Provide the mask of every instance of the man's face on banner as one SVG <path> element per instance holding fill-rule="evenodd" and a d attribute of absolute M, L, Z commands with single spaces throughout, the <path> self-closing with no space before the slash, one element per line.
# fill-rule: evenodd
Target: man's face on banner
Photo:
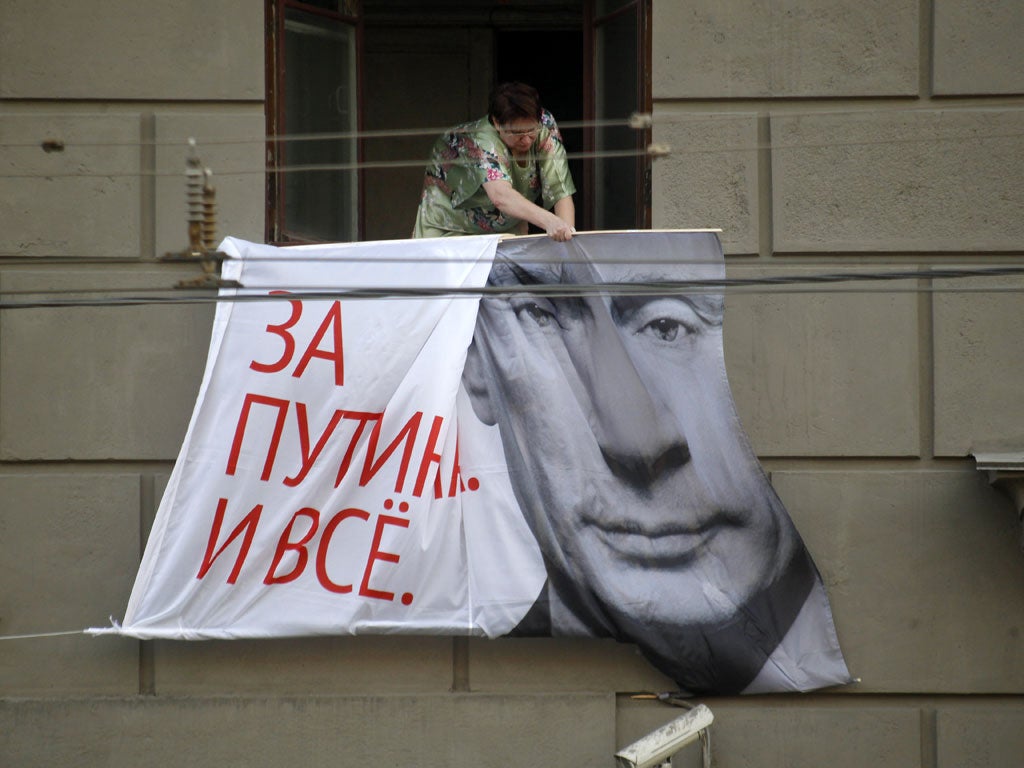
<path fill-rule="evenodd" d="M 764 476 L 738 422 L 725 372 L 722 344 L 723 301 L 720 294 L 649 290 L 657 282 L 720 279 L 725 273 L 715 235 L 646 234 L 643 254 L 624 253 L 619 248 L 634 241 L 623 235 L 587 235 L 563 245 L 537 240 L 502 248 L 510 260 L 495 262 L 490 281 L 492 285 L 523 286 L 524 293 L 484 299 L 464 379 L 480 418 L 499 425 L 513 488 L 544 555 L 554 583 L 573 583 L 610 611 L 637 620 L 669 625 L 712 624 L 729 619 L 750 596 L 775 580 L 799 542 L 791 521 Z M 604 289 L 579 291 L 579 287 L 604 282 L 644 285 L 644 292 L 629 296 Z M 561 284 L 582 295 L 549 294 Z"/>

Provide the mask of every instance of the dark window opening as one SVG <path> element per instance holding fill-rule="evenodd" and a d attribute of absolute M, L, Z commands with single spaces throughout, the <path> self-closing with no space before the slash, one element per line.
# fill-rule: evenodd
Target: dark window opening
<path fill-rule="evenodd" d="M 535 86 L 562 129 L 575 185 L 578 229 L 624 229 L 650 226 L 649 164 L 642 154 L 650 135 L 600 121 L 625 120 L 634 112 L 650 110 L 649 65 L 650 0 L 569 0 L 555 4 L 493 0 L 470 3 L 408 2 L 401 0 L 267 0 L 267 102 L 268 142 L 267 241 L 278 243 L 402 238 L 410 236 L 428 151 L 440 129 L 485 115 L 489 89 L 499 81 L 520 80 Z"/>
<path fill-rule="evenodd" d="M 583 193 L 584 164 L 581 156 L 584 149 L 584 131 L 582 127 L 585 118 L 584 45 L 583 29 L 579 28 L 570 30 L 522 30 L 498 32 L 495 37 L 495 83 L 514 81 L 526 82 L 539 90 L 544 107 L 556 117 L 568 155 L 570 171 L 577 189 L 574 200 L 578 216 L 587 206 Z"/>

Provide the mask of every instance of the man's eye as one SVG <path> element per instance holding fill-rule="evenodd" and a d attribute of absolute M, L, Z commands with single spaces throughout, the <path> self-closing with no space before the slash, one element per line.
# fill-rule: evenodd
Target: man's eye
<path fill-rule="evenodd" d="M 667 342 L 675 341 L 681 332 L 684 336 L 691 330 L 678 320 L 667 318 L 658 318 L 641 327 L 641 333 L 649 333 L 659 340 Z"/>
<path fill-rule="evenodd" d="M 539 327 L 547 327 L 555 323 L 556 319 L 553 313 L 545 309 L 535 302 L 526 302 L 516 307 L 516 313 L 521 319 L 524 314 L 529 316 Z"/>

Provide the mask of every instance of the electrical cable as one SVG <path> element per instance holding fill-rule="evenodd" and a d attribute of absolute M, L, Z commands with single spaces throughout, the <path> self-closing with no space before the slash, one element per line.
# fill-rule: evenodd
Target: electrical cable
<path fill-rule="evenodd" d="M 548 295 L 581 296 L 613 293 L 646 294 L 693 292 L 739 293 L 756 291 L 797 292 L 816 290 L 863 292 L 864 288 L 850 287 L 856 283 L 908 280 L 918 281 L 914 288 L 891 288 L 889 292 L 940 292 L 946 290 L 1000 292 L 1020 292 L 1018 286 L 960 287 L 953 289 L 934 285 L 933 280 L 1019 275 L 1021 268 L 1010 266 L 951 270 L 934 268 L 934 255 L 932 263 L 919 264 L 919 271 L 869 272 L 727 279 L 711 282 L 600 284 L 530 288 L 531 293 Z M 134 289 L 67 289 L 60 291 L 0 291 L 0 309 L 87 306 L 117 306 L 165 303 L 170 304 L 254 300 L 246 296 L 185 296 L 179 291 L 167 296 L 155 295 L 170 289 L 149 287 Z M 685 155 L 807 148 L 819 148 L 954 141 L 978 142 L 987 138 L 1019 138 L 1022 132 L 1004 132 L 985 135 L 971 134 L 898 139 L 886 138 L 862 141 L 785 144 L 773 142 L 709 149 L 693 146 L 672 154 Z M 266 136 L 204 141 L 202 146 L 217 146 L 334 140 L 366 140 L 440 134 L 452 128 L 425 128 Z M 523 289 L 459 289 L 427 287 L 401 290 L 385 286 L 366 286 L 349 289 L 341 294 L 312 293 L 308 296 L 362 299 L 481 297 L 509 292 L 522 295 Z M 320 163 L 219 171 L 218 177 L 246 174 L 345 171 L 425 166 L 425 160 L 364 160 L 348 163 Z M 54 256 L 28 257 L 21 254 L 0 254 L 0 266 L 95 265 L 153 265 L 167 261 L 123 259 L 99 256 L 86 257 Z M 91 177 L 104 178 L 162 176 L 180 177 L 186 174 L 140 169 L 128 172 L 81 171 L 61 173 L 0 174 L 0 179 Z M 653 128 L 652 115 L 633 115 L 627 120 L 597 120 L 560 123 L 562 130 L 582 128 Z M 43 151 L 64 151 L 70 147 L 113 147 L 182 146 L 173 141 L 97 142 L 75 142 L 68 144 L 56 139 L 42 142 Z M 657 116 L 658 125 L 736 119 L 726 113 Z M 635 157 L 652 153 L 653 146 L 646 149 L 604 150 L 570 154 L 579 159 Z M 806 115 L 865 114 L 865 110 L 834 112 L 806 111 Z M 771 269 L 808 269 L 809 261 L 796 265 L 770 264 Z M 41 145 L 33 143 L 1 143 L 0 147 L 33 148 Z M 309 287 L 284 285 L 281 289 L 303 294 Z M 21 301 L 4 298 L 29 295 L 47 297 Z M 358 255 L 325 260 L 357 262 Z M 88 298 L 88 293 L 106 293 L 106 298 Z M 779 116 L 794 117 L 802 113 L 782 112 Z M 394 262 L 411 262 L 415 259 L 396 257 Z M 766 262 L 754 261 L 750 266 L 763 267 Z M 596 263 L 626 263 L 623 259 Z M 905 111 L 927 112 L 923 107 Z M 302 257 L 289 254 L 290 261 Z"/>
<path fill-rule="evenodd" d="M 1024 266 L 999 267 L 863 273 L 840 273 L 676 281 L 610 282 L 571 284 L 556 283 L 470 287 L 430 287 L 363 286 L 340 289 L 305 286 L 283 286 L 272 289 L 286 293 L 270 294 L 267 286 L 251 294 L 243 287 L 234 289 L 235 293 L 215 294 L 212 289 L 206 294 L 176 293 L 163 288 L 117 289 L 93 289 L 96 293 L 121 295 L 88 296 L 85 290 L 63 290 L 64 298 L 56 298 L 60 293 L 42 290 L 0 291 L 0 310 L 56 308 L 117 307 L 147 305 L 175 305 L 280 301 L 434 299 L 539 296 L 550 298 L 572 298 L 614 296 L 672 296 L 707 293 L 763 292 L 767 287 L 774 291 L 781 286 L 789 287 L 791 292 L 822 292 L 819 286 L 914 280 L 951 280 L 1024 275 Z M 974 292 L 1024 292 L 1023 285 L 975 288 Z M 3 297 L 40 295 L 48 298 L 13 300 Z M 961 291 L 956 288 L 937 289 L 933 286 L 926 292 Z M 901 292 L 925 292 L 921 287 L 915 287 Z"/>
<path fill-rule="evenodd" d="M 435 137 L 444 133 L 459 132 L 460 125 L 422 128 L 372 129 L 357 131 L 338 131 L 268 134 L 256 137 L 209 139 L 198 142 L 202 146 L 231 146 L 236 145 L 333 140 L 368 140 L 428 136 Z M 154 139 L 126 142 L 104 141 L 91 141 L 75 142 L 67 146 L 98 148 L 124 147 L 131 148 L 142 146 L 161 147 L 174 147 L 187 146 L 182 140 Z M 637 127 L 637 117 L 626 119 L 600 119 L 585 121 L 558 121 L 559 131 L 593 128 Z M 0 142 L 0 147 L 23 148 L 40 148 L 40 142 Z M 650 127 L 645 123 L 642 127 Z"/>
<path fill-rule="evenodd" d="M 653 146 L 621 149 L 601 149 L 566 153 L 569 160 L 607 159 L 638 157 L 651 154 L 681 156 L 742 153 L 769 150 L 774 152 L 801 149 L 828 149 L 870 146 L 955 142 L 977 143 L 989 139 L 1014 139 L 1024 137 L 1023 131 L 994 132 L 985 134 L 967 131 L 943 135 L 922 135 L 904 138 L 885 137 L 860 140 L 782 143 L 774 141 L 709 148 L 691 144 L 682 149 Z M 250 137 L 204 139 L 196 143 L 203 147 L 215 147 L 333 141 L 351 142 L 423 136 L 437 136 L 455 129 L 446 128 L 388 129 L 315 133 L 273 134 Z M 360 159 L 344 162 L 250 166 L 217 170 L 217 177 L 225 177 L 272 173 L 343 172 L 425 167 L 429 161 L 428 157 L 390 160 Z M 627 119 L 606 119 L 560 122 L 559 130 L 628 128 L 637 131 L 687 122 L 706 123 L 740 119 L 735 115 L 716 113 L 663 116 L 634 115 Z M 41 147 L 47 152 L 64 152 L 72 148 L 103 148 L 188 147 L 188 140 L 138 140 L 130 142 L 93 141 L 67 141 L 51 137 L 40 142 L 0 142 L 0 148 L 28 149 Z M 0 178 L 18 179 L 31 178 L 81 178 L 178 177 L 183 172 L 140 169 L 130 171 L 112 170 L 80 170 L 63 172 L 0 173 Z M 785 112 L 778 116 L 788 118 L 813 115 L 868 114 L 863 112 Z M 929 111 L 924 109 L 909 109 L 911 113 Z"/>

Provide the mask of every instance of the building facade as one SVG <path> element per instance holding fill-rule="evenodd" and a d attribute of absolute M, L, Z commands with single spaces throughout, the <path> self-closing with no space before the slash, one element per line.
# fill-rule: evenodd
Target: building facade
<path fill-rule="evenodd" d="M 812 694 L 703 699 L 716 716 L 711 730 L 715 766 L 1013 766 L 1024 752 L 1024 563 L 1019 516 L 1024 465 L 1024 300 L 1024 168 L 1024 8 L 1013 0 L 820 0 L 763 4 L 749 0 L 653 0 L 648 57 L 630 53 L 649 87 L 652 141 L 671 150 L 651 163 L 650 223 L 657 228 L 721 227 L 730 277 L 783 277 L 788 282 L 728 290 L 725 329 L 728 375 L 744 427 L 826 579 L 842 647 L 856 684 Z M 188 247 L 184 169 L 190 136 L 216 184 L 218 234 L 263 241 L 275 200 L 267 169 L 268 106 L 275 98 L 269 0 L 77 3 L 7 0 L 0 7 L 0 590 L 0 763 L 10 766 L 269 765 L 613 765 L 613 752 L 682 712 L 641 695 L 673 689 L 631 646 L 596 640 L 343 637 L 197 643 L 89 637 L 79 631 L 122 616 L 151 521 L 188 423 L 205 360 L 213 305 L 132 303 L 202 274 L 198 263 L 162 259 Z M 565 33 L 589 12 L 584 2 L 424 4 L 368 1 L 359 50 L 362 128 L 367 131 L 441 126 L 481 114 L 488 85 L 501 71 L 500 45 L 520 46 L 529 34 Z M 360 227 L 368 238 L 401 237 L 413 218 L 420 173 L 415 163 L 363 179 Z M 424 138 L 395 137 L 364 150 L 368 159 L 418 158 Z M 829 283 L 798 280 L 828 274 L 863 278 Z M 96 300 L 96 306 L 60 307 L 59 299 Z M 698 765 L 700 755 L 683 752 L 675 764 Z"/>

